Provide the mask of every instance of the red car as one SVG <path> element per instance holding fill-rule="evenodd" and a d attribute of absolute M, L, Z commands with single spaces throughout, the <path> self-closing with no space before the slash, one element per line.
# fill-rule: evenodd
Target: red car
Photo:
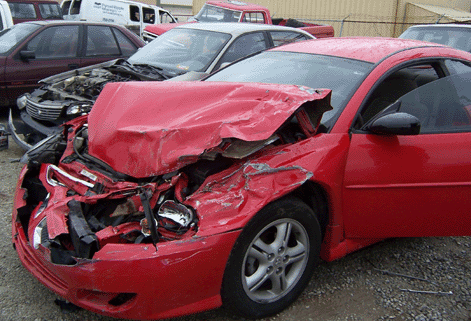
<path fill-rule="evenodd" d="M 471 54 L 437 44 L 408 40 L 380 38 L 330 38 L 293 43 L 253 55 L 221 70 L 201 82 L 144 82 L 110 83 L 103 89 L 90 114 L 67 122 L 62 133 L 47 138 L 26 153 L 14 200 L 12 239 L 22 263 L 38 280 L 68 301 L 95 312 L 119 318 L 152 319 L 172 317 L 225 306 L 246 317 L 265 317 L 285 309 L 305 288 L 319 259 L 331 261 L 388 237 L 471 235 L 471 197 Z"/>
<path fill-rule="evenodd" d="M 38 81 L 49 76 L 74 69 L 115 59 L 129 57 L 145 44 L 142 40 L 124 27 L 104 23 L 76 22 L 56 20 L 57 21 L 39 21 L 19 23 L 8 29 L 4 30 L 0 33 L 0 106 L 14 105 L 18 96 L 40 86 Z"/>

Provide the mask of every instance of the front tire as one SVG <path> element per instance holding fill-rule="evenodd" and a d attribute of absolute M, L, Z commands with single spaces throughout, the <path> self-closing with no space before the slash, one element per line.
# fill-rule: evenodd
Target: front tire
<path fill-rule="evenodd" d="M 248 223 L 238 238 L 231 253 L 225 270 L 221 292 L 224 306 L 245 317 L 252 318 L 262 318 L 280 312 L 293 302 L 302 292 L 307 285 L 319 258 L 321 241 L 321 230 L 315 214 L 312 209 L 300 200 L 293 197 L 287 197 L 269 204 L 257 213 Z"/>

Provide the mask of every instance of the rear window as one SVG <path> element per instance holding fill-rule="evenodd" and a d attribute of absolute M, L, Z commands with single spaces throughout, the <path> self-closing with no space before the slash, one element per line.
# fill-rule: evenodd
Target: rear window
<path fill-rule="evenodd" d="M 10 9 L 13 19 L 36 19 L 37 17 L 34 7 L 35 6 L 31 3 L 11 3 L 10 1 L 9 5 Z"/>
<path fill-rule="evenodd" d="M 53 3 L 40 3 L 39 6 L 40 13 L 42 18 L 45 19 L 60 19 L 62 18 L 61 11 L 59 4 Z"/>

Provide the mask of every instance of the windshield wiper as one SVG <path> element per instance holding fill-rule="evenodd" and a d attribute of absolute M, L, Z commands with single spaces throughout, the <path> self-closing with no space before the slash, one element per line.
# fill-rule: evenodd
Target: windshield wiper
<path fill-rule="evenodd" d="M 162 68 L 157 67 L 147 64 L 132 64 L 126 60 L 122 60 L 110 67 L 116 69 L 117 69 L 121 72 L 125 72 L 132 75 L 136 76 L 142 80 L 155 80 L 155 77 L 149 75 L 157 75 L 164 80 L 172 78 L 164 73 Z"/>

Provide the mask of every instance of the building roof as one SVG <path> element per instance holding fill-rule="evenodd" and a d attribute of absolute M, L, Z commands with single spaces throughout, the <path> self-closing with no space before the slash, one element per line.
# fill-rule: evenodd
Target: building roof
<path fill-rule="evenodd" d="M 415 3 L 410 3 L 408 4 L 413 5 L 435 14 L 439 15 L 437 22 L 442 18 L 447 18 L 454 21 L 461 22 L 467 21 L 471 21 L 471 13 L 462 10 L 432 5 Z"/>

